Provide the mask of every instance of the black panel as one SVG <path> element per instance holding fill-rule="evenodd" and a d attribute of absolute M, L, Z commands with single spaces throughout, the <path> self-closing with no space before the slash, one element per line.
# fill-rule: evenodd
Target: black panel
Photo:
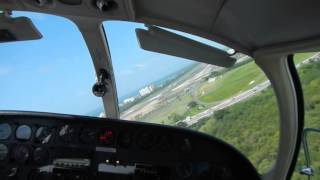
<path fill-rule="evenodd" d="M 15 179 L 20 180 L 43 179 L 79 179 L 142 180 L 146 179 L 169 180 L 191 180 L 220 179 L 224 180 L 235 179 L 260 179 L 256 171 L 249 161 L 237 151 L 227 144 L 209 136 L 188 130 L 171 127 L 119 120 L 48 114 L 15 112 L 0 113 L 0 122 L 9 124 L 14 134 L 22 126 L 31 127 L 32 135 L 22 139 L 12 135 L 6 139 L 0 139 L 0 179 Z"/>
<path fill-rule="evenodd" d="M 80 5 L 82 2 L 82 0 L 58 0 L 62 3 L 68 5 Z"/>

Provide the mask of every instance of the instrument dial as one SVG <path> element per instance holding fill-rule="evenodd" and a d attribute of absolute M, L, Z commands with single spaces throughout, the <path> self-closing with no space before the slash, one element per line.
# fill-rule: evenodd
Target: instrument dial
<path fill-rule="evenodd" d="M 30 126 L 26 125 L 22 125 L 18 127 L 16 131 L 16 138 L 19 140 L 29 140 L 31 138 L 32 134 L 32 130 Z"/>
<path fill-rule="evenodd" d="M 39 127 L 36 132 L 35 137 L 35 142 L 38 143 L 45 144 L 49 143 L 53 136 L 53 129 L 46 127 Z"/>
<path fill-rule="evenodd" d="M 5 160 L 7 158 L 8 154 L 8 147 L 6 145 L 2 144 L 0 144 L 0 161 Z"/>
<path fill-rule="evenodd" d="M 5 140 L 9 138 L 11 136 L 12 130 L 10 125 L 6 123 L 2 123 L 1 125 L 0 123 L 0 140 Z"/>
<path fill-rule="evenodd" d="M 23 164 L 27 162 L 29 160 L 30 154 L 29 148 L 25 146 L 21 145 L 17 146 L 13 149 L 13 156 L 16 162 L 17 161 L 19 163 Z"/>
<path fill-rule="evenodd" d="M 97 137 L 97 133 L 95 129 L 82 129 L 80 136 L 80 138 L 79 136 L 81 142 L 87 144 L 94 144 L 96 141 Z"/>
<path fill-rule="evenodd" d="M 66 143 L 67 143 L 71 142 L 75 140 L 76 134 L 75 135 L 76 131 L 75 128 L 74 128 L 69 125 L 65 125 L 61 127 L 58 133 L 60 140 Z"/>
<path fill-rule="evenodd" d="M 120 133 L 120 134 L 118 138 L 118 145 L 123 148 L 127 148 L 131 146 L 133 142 L 133 133 L 127 132 L 124 132 Z"/>
<path fill-rule="evenodd" d="M 137 145 L 141 148 L 145 150 L 149 150 L 154 146 L 155 142 L 155 138 L 152 133 L 144 132 L 142 133 L 138 136 L 137 143 Z"/>
<path fill-rule="evenodd" d="M 35 149 L 33 153 L 33 161 L 37 163 L 38 164 L 44 164 L 48 163 L 49 155 L 48 151 L 45 148 L 39 147 Z"/>

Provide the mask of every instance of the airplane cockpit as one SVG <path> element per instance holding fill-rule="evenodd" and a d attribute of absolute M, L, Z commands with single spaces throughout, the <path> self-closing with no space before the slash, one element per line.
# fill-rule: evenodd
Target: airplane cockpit
<path fill-rule="evenodd" d="M 320 70 L 320 27 L 318 22 L 320 3 L 316 1 L 262 0 L 258 1 L 242 0 L 39 0 L 0 0 L 0 180 L 211 180 L 260 179 L 264 180 L 315 179 L 320 166 L 317 152 L 319 139 L 318 135 L 320 124 L 316 121 L 320 111 Z"/>

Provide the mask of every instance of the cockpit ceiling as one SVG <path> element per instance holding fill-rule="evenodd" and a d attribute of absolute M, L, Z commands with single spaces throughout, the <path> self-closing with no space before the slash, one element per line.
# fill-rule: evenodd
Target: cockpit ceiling
<path fill-rule="evenodd" d="M 175 29 L 197 35 L 219 42 L 246 54 L 252 54 L 255 50 L 267 47 L 315 38 L 320 38 L 320 26 L 319 22 L 320 12 L 320 0 L 214 0 L 114 0 L 117 7 L 105 12 L 101 12 L 95 7 L 93 1 L 83 0 L 81 5 L 72 6 L 63 4 L 59 1 L 51 1 L 56 4 L 50 5 L 40 8 L 35 4 L 36 0 L 23 0 L 19 1 L 7 0 L 2 0 L 0 9 L 5 9 L 37 11 L 79 18 L 83 16 L 97 18 L 103 20 L 121 20 L 141 22 L 148 24 L 157 25 Z"/>

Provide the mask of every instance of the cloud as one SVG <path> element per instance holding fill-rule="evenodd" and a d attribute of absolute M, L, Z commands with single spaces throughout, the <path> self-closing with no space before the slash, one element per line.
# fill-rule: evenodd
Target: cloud
<path fill-rule="evenodd" d="M 4 76 L 10 73 L 11 69 L 10 71 L 10 68 L 4 67 L 0 67 L 0 76 Z"/>

